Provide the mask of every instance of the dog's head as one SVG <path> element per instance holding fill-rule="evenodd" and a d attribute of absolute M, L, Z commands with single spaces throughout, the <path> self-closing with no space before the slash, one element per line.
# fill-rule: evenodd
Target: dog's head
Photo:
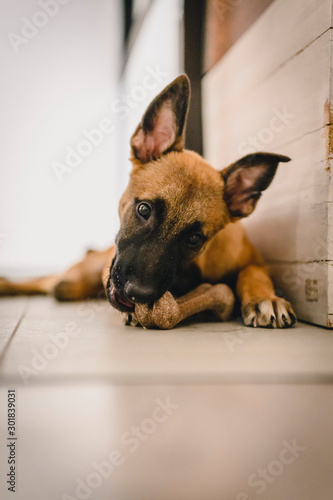
<path fill-rule="evenodd" d="M 177 78 L 156 97 L 146 111 L 131 140 L 131 159 L 133 166 L 128 186 L 120 201 L 119 212 L 121 227 L 116 240 L 117 251 L 112 264 L 108 285 L 108 297 L 112 305 L 121 311 L 130 312 L 136 303 L 153 303 L 171 288 L 177 274 L 204 248 L 206 242 L 227 224 L 252 213 L 261 194 L 271 182 L 280 161 L 289 161 L 288 157 L 264 153 L 256 153 L 245 157 L 220 172 L 213 168 L 198 154 L 184 149 L 184 136 L 190 96 L 190 85 L 187 77 L 183 75 Z"/>

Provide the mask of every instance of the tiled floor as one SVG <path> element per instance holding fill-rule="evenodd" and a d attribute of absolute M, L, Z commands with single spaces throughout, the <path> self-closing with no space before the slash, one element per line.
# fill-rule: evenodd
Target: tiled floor
<path fill-rule="evenodd" d="M 1 383 L 0 390 L 0 470 L 8 473 L 7 390 L 16 389 L 16 493 L 8 492 L 4 473 L 0 480 L 0 499 L 15 498 L 21 500 L 68 499 L 126 500 L 246 500 L 259 498 L 266 500 L 333 500 L 333 332 L 300 323 L 289 331 L 247 329 L 238 322 L 225 323 L 189 324 L 170 331 L 155 331 L 123 326 L 120 316 L 105 302 L 58 304 L 50 298 L 17 298 L 0 300 Z"/>

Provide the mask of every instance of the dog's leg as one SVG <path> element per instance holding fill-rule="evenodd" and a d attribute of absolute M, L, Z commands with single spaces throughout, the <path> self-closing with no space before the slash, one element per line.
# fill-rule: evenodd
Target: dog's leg
<path fill-rule="evenodd" d="M 186 318 L 194 314 L 207 310 L 211 310 L 223 321 L 228 320 L 231 316 L 234 304 L 234 296 L 232 291 L 227 285 L 221 284 L 214 285 L 202 284 L 193 291 L 178 299 L 175 299 L 170 292 L 166 292 L 163 296 L 150 307 L 145 304 L 137 304 L 135 308 L 136 317 L 142 326 L 146 328 L 152 328 L 157 327 L 161 329 L 170 329 Z"/>
<path fill-rule="evenodd" d="M 258 326 L 265 327 L 278 328 L 291 327 L 296 321 L 296 317 L 291 304 L 282 298 L 276 296 L 273 284 L 265 268 L 259 265 L 249 265 L 240 272 L 238 277 L 236 290 L 242 306 L 242 314 L 245 325 L 254 327 Z"/>
<path fill-rule="evenodd" d="M 105 251 L 89 251 L 84 259 L 67 270 L 60 278 L 53 291 L 55 298 L 60 301 L 75 300 L 81 300 L 91 298 L 105 298 L 104 284 L 106 287 L 106 281 L 109 274 L 110 265 L 115 252 L 115 247 L 112 247 Z"/>
<path fill-rule="evenodd" d="M 54 287 L 59 280 L 59 276 L 46 276 L 48 277 L 43 277 L 25 281 L 26 282 L 16 282 L 10 281 L 4 278 L 0 278 L 0 296 L 32 295 L 47 294 L 51 293 Z"/>
<path fill-rule="evenodd" d="M 69 268 L 66 272 L 59 276 L 50 276 L 34 279 L 18 283 L 0 277 L 0 296 L 11 295 L 26 295 L 47 294 L 54 295 L 56 299 L 61 301 L 70 300 L 80 300 L 88 298 L 104 298 L 103 281 L 106 281 L 109 274 L 109 269 L 114 253 L 114 247 L 104 251 L 92 251 L 88 252 L 83 260 Z"/>

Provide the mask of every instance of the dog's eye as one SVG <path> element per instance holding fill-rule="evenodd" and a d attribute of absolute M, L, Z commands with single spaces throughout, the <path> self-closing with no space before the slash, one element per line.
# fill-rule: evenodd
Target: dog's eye
<path fill-rule="evenodd" d="M 196 248 L 200 246 L 202 243 L 203 239 L 201 234 L 199 233 L 193 233 L 188 237 L 187 242 L 188 246 L 192 248 Z"/>
<path fill-rule="evenodd" d="M 137 207 L 137 211 L 140 216 L 145 219 L 148 220 L 151 214 L 151 208 L 149 204 L 144 202 L 141 202 Z"/>

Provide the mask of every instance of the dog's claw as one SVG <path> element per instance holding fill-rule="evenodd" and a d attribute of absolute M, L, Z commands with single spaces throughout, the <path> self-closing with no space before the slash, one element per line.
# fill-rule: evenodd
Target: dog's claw
<path fill-rule="evenodd" d="M 291 326 L 293 326 L 296 322 L 297 320 L 295 315 L 291 312 L 289 312 L 289 314 L 291 321 Z"/>
<path fill-rule="evenodd" d="M 126 326 L 135 326 L 133 327 L 141 326 L 135 314 L 136 313 L 127 313 L 129 314 L 124 314 L 124 316 L 123 321 Z"/>
<path fill-rule="evenodd" d="M 269 328 L 287 328 L 293 326 L 296 321 L 296 317 L 289 302 L 286 301 L 282 298 L 275 298 L 274 300 L 264 299 L 263 300 L 246 304 L 242 308 L 242 314 L 245 325 L 255 327 L 259 326 Z"/>
<path fill-rule="evenodd" d="M 256 327 L 257 325 L 256 317 L 253 317 L 251 324 L 252 327 Z"/>

